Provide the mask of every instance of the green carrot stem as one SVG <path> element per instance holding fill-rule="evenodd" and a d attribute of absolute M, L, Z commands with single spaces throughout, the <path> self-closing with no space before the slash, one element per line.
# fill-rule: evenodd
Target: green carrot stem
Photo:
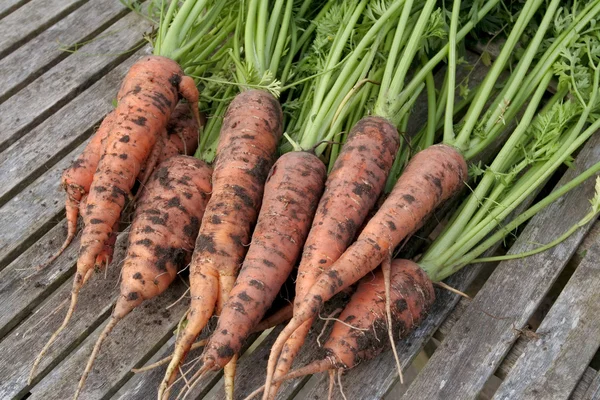
<path fill-rule="evenodd" d="M 497 242 L 502 239 L 512 231 L 532 217 L 547 206 L 600 171 L 600 161 L 569 182 L 556 190 L 539 202 L 517 217 L 503 228 L 490 237 L 478 246 L 446 268 L 432 278 L 433 281 L 443 280 L 464 266 L 477 260 L 476 258 Z M 599 123 L 595 130 L 600 127 Z"/>

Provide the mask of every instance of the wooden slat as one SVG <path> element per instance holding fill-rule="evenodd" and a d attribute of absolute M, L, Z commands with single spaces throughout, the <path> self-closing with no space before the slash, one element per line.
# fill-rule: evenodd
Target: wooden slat
<path fill-rule="evenodd" d="M 28 392 L 27 378 L 34 359 L 54 331 L 60 326 L 67 309 L 72 283 L 68 279 L 21 324 L 0 342 L 0 398 L 5 399 L 21 396 Z M 38 370 L 35 381 L 46 375 L 53 367 L 63 359 L 84 339 L 105 320 L 110 312 L 118 291 L 119 263 L 124 254 L 127 235 L 120 235 L 115 250 L 115 259 L 107 272 L 107 279 L 101 274 L 95 276 L 82 288 L 74 315 L 70 323 L 47 353 Z"/>
<path fill-rule="evenodd" d="M 89 88 L 51 116 L 14 143 L 0 154 L 0 175 L 5 179 L 0 191 L 0 206 L 20 190 L 58 161 L 69 151 L 87 137 L 91 135 L 106 113 L 113 109 L 112 100 L 116 95 L 121 82 L 131 65 L 143 55 L 149 53 L 149 47 L 145 47 L 143 51 L 138 51 L 96 82 Z M 52 146 L 47 145 L 52 142 Z"/>
<path fill-rule="evenodd" d="M 496 393 L 494 399 L 563 399 L 569 396 L 600 345 L 600 299 L 597 294 L 600 286 L 600 266 L 597 262 L 600 257 L 600 241 L 589 250 L 536 332 L 539 336 L 538 340 L 530 341 L 523 354 Z"/>
<path fill-rule="evenodd" d="M 167 340 L 187 307 L 186 302 L 179 302 L 167 311 L 166 308 L 175 302 L 186 291 L 182 281 L 178 281 L 162 295 L 143 304 L 124 319 L 106 340 L 88 378 L 80 398 L 92 400 L 105 398 L 116 392 L 133 373 L 130 372 L 131 368 L 141 365 Z M 70 355 L 38 384 L 30 390 L 30 399 L 59 400 L 72 398 L 93 346 L 105 324 L 104 323 L 91 334 L 74 353 Z M 97 291 L 95 295 L 101 296 L 106 294 Z"/>
<path fill-rule="evenodd" d="M 588 387 L 587 391 L 585 393 L 581 398 L 581 400 L 600 400 L 600 373 L 597 373 L 592 381 Z"/>
<path fill-rule="evenodd" d="M 0 232 L 0 268 L 4 267 L 23 251 L 32 244 L 52 226 L 59 221 L 59 217 L 64 209 L 64 193 L 59 187 L 59 182 L 62 172 L 84 148 L 85 143 L 76 148 L 58 163 L 0 208 L 0 218 L 3 228 Z"/>
<path fill-rule="evenodd" d="M 81 48 L 80 50 L 59 63 L 37 79 L 0 105 L 0 152 L 19 138 L 26 134 L 34 127 L 72 99 L 121 62 L 130 56 L 129 50 L 143 43 L 142 34 L 149 29 L 149 22 L 134 13 L 130 13 L 108 28 L 107 33 Z"/>
<path fill-rule="evenodd" d="M 0 58 L 4 56 L 26 41 L 45 29 L 50 25 L 86 2 L 88 0 L 33 0 L 18 9 L 0 21 Z"/>
<path fill-rule="evenodd" d="M 13 12 L 20 7 L 26 3 L 31 0 L 3 0 L 0 4 L 0 19 L 1 19 Z"/>
<path fill-rule="evenodd" d="M 0 102 L 4 101 L 11 95 L 47 70 L 61 60 L 67 57 L 71 53 L 64 51 L 62 47 L 69 47 L 79 43 L 83 43 L 92 38 L 107 26 L 112 24 L 128 11 L 119 0 L 112 0 L 108 1 L 93 1 L 85 4 L 4 58 L 0 60 Z"/>
<path fill-rule="evenodd" d="M 164 377 L 166 366 L 161 366 L 150 371 L 134 375 L 115 395 L 113 398 L 123 400 L 139 400 L 152 399 L 156 398 L 158 386 Z M 221 371 L 207 373 L 203 380 L 196 389 L 196 393 L 203 395 L 216 383 L 221 375 Z M 186 357 L 186 364 L 183 369 L 189 379 L 197 369 L 199 364 L 193 364 L 202 353 L 202 347 L 189 353 Z M 172 354 L 175 340 L 172 336 L 169 341 L 158 350 L 146 365 Z M 183 386 L 183 381 L 180 381 L 172 387 L 171 397 L 175 398 Z M 200 338 L 206 338 L 210 333 L 212 329 L 207 329 L 200 334 Z M 189 305 L 189 301 L 184 301 L 183 304 L 186 310 Z M 213 324 L 210 328 L 214 328 Z"/>
<path fill-rule="evenodd" d="M 577 247 L 589 228 L 589 225 L 579 230 L 563 243 L 545 252 L 523 259 L 512 260 L 501 263 L 476 297 L 471 305 L 410 387 L 403 398 L 410 399 L 462 398 L 467 399 L 476 397 L 488 378 L 495 370 L 517 336 L 512 327 L 522 328 Z M 509 253 L 518 253 L 534 248 L 536 244 L 558 236 L 575 223 L 590 210 L 588 199 L 592 197 L 594 190 L 593 179 L 575 189 L 545 209 L 532 219 Z M 577 157 L 577 173 L 600 159 L 600 136 L 594 136 Z M 569 170 L 561 181 L 560 185 L 572 178 L 576 171 Z M 497 318 L 485 317 L 481 310 Z M 557 220 L 556 215 L 562 216 Z"/>
<path fill-rule="evenodd" d="M 71 246 L 53 263 L 36 273 L 36 267 L 47 259 L 47 254 L 51 251 L 55 251 L 66 237 L 66 223 L 61 223 L 52 229 L 6 268 L 0 272 L 0 302 L 3 306 L 0 315 L 0 340 L 23 319 L 41 302 L 51 294 L 61 284 L 73 274 L 76 257 L 79 249 L 79 239 L 74 240 Z"/>

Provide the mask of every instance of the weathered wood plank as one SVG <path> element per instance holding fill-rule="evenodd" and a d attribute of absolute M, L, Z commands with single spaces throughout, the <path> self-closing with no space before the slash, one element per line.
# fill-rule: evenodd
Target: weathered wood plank
<path fill-rule="evenodd" d="M 64 155 L 85 138 L 90 136 L 105 115 L 112 109 L 112 100 L 116 95 L 121 82 L 130 67 L 138 58 L 150 52 L 150 48 L 146 47 L 124 61 L 100 79 L 89 88 L 10 146 L 0 154 L 0 174 L 4 179 L 4 184 L 0 189 L 0 206 L 4 203 L 55 163 L 59 161 Z M 47 145 L 52 142 L 52 146 Z"/>
<path fill-rule="evenodd" d="M 600 256 L 600 243 L 596 243 L 588 252 L 536 332 L 539 338 L 530 342 L 508 376 L 497 391 L 494 399 L 563 399 L 569 396 L 600 345 L 600 299 L 598 289 L 600 285 L 600 266 L 596 263 Z"/>
<path fill-rule="evenodd" d="M 512 327 L 522 328 L 579 244 L 589 228 L 589 223 L 586 228 L 581 229 L 560 245 L 545 252 L 524 259 L 512 260 L 501 263 L 476 297 L 471 305 L 410 387 L 403 398 L 410 399 L 460 398 L 464 399 L 475 398 L 517 337 Z M 589 204 L 587 199 L 592 197 L 594 190 L 594 180 L 589 180 L 548 207 L 532 219 L 509 252 L 518 253 L 533 248 L 536 244 L 557 236 L 578 221 L 588 210 Z M 562 184 L 600 158 L 600 136 L 595 136 L 585 147 L 577 158 L 577 171 L 569 170 L 560 182 Z M 500 318 L 483 317 L 481 310 Z M 556 220 L 555 215 L 562 215 Z"/>
<path fill-rule="evenodd" d="M 66 237 L 66 223 L 62 222 L 51 230 L 6 268 L 0 272 L 0 304 L 2 304 L 2 311 L 0 315 L 0 338 L 2 338 L 24 318 L 41 302 L 57 289 L 57 287 L 72 275 L 80 243 L 78 238 L 61 255 L 57 260 L 40 271 L 36 271 L 36 267 L 47 259 L 47 254 L 51 251 L 55 251 Z"/>
<path fill-rule="evenodd" d="M 136 374 L 115 394 L 114 399 L 127 400 L 142 400 L 156 398 L 158 386 L 164 377 L 166 366 L 161 366 L 147 372 Z M 196 362 L 202 353 L 203 347 L 190 352 L 186 357 L 186 361 L 184 365 L 183 370 L 188 379 L 197 371 L 199 364 Z M 207 393 L 210 389 L 218 380 L 222 374 L 222 371 L 207 373 L 200 384 L 196 388 L 195 392 L 198 396 L 202 396 Z M 166 344 L 162 346 L 146 364 L 150 364 L 172 354 L 176 337 L 172 336 Z M 217 322 L 213 319 L 210 326 L 201 333 L 198 340 L 208 337 L 214 328 L 214 323 Z M 173 399 L 183 387 L 183 381 L 179 380 L 173 387 L 171 393 Z M 189 301 L 181 301 L 186 310 L 189 305 Z"/>
<path fill-rule="evenodd" d="M 83 149 L 86 143 L 83 143 L 67 155 L 58 163 L 28 186 L 0 208 L 0 218 L 3 228 L 0 232 L 0 256 L 0 268 L 3 268 L 40 237 L 59 220 L 60 215 L 64 212 L 64 194 L 59 187 L 59 183 L 62 172 Z"/>
<path fill-rule="evenodd" d="M 84 387 L 80 398 L 88 400 L 107 398 L 116 392 L 132 374 L 131 369 L 142 364 L 164 343 L 171 337 L 171 333 L 187 307 L 186 302 L 179 302 L 167 311 L 166 307 L 174 303 L 185 291 L 186 286 L 180 281 L 176 281 L 173 286 L 162 295 L 143 304 L 124 319 L 114 330 L 105 342 Z M 70 398 L 74 393 L 93 346 L 105 324 L 105 322 L 92 333 L 74 353 L 70 355 L 38 384 L 30 390 L 30 399 L 59 400 Z"/>
<path fill-rule="evenodd" d="M 596 374 L 589 386 L 587 390 L 582 397 L 578 399 L 585 400 L 600 400 L 600 373 L 596 373 Z M 575 396 L 572 397 L 575 398 Z"/>
<path fill-rule="evenodd" d="M 0 3 L 0 19 L 4 18 L 4 17 L 13 12 L 20 7 L 26 3 L 31 0 L 5 0 Z"/>
<path fill-rule="evenodd" d="M 0 59 L 20 45 L 45 29 L 54 22 L 60 19 L 83 4 L 88 0 L 33 0 L 18 9 L 0 21 Z"/>
<path fill-rule="evenodd" d="M 0 60 L 0 103 L 61 60 L 69 56 L 69 52 L 64 51 L 61 47 L 68 47 L 85 42 L 126 14 L 128 10 L 120 1 L 93 1 L 85 4 L 4 58 Z"/>
<path fill-rule="evenodd" d="M 34 127 L 59 109 L 130 55 L 129 51 L 143 43 L 142 33 L 150 27 L 149 22 L 134 13 L 129 13 L 107 29 L 107 34 L 102 35 L 56 65 L 37 79 L 0 105 L 0 126 L 4 127 L 0 133 L 0 152 L 20 137 L 26 134 Z"/>
<path fill-rule="evenodd" d="M 67 308 L 72 284 L 71 280 L 67 280 L 21 324 L 0 342 L 0 398 L 5 399 L 22 396 L 28 392 L 27 378 L 34 359 L 54 331 L 60 326 Z M 34 384 L 44 376 L 58 363 L 63 359 L 83 340 L 104 321 L 110 312 L 118 291 L 119 264 L 124 255 L 127 235 L 120 235 L 115 250 L 115 260 L 108 270 L 106 280 L 102 274 L 93 277 L 82 289 L 76 309 L 68 328 L 63 331 L 40 364 Z"/>

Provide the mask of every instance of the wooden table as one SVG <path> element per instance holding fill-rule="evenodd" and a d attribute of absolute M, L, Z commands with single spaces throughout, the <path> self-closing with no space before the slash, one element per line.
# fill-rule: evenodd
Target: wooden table
<path fill-rule="evenodd" d="M 0 222 L 0 398 L 62 399 L 71 397 L 88 355 L 113 306 L 117 294 L 119 270 L 126 242 L 126 231 L 119 238 L 116 257 L 106 274 L 96 276 L 82 291 L 73 320 L 45 357 L 31 386 L 26 381 L 33 359 L 64 317 L 78 246 L 77 241 L 55 262 L 39 272 L 34 269 L 59 247 L 65 237 L 64 196 L 58 185 L 61 172 L 81 150 L 111 106 L 120 82 L 131 63 L 150 50 L 141 34 L 150 30 L 149 22 L 125 9 L 117 0 L 4 0 L 0 4 Z M 399 385 L 390 351 L 346 373 L 341 379 L 347 399 L 433 399 L 469 399 L 495 392 L 496 399 L 600 399 L 600 378 L 591 361 L 600 344 L 600 226 L 589 224 L 557 247 L 532 257 L 493 265 L 472 265 L 448 280 L 448 285 L 477 294 L 472 302 L 442 289 L 426 322 L 408 338 L 396 344 L 404 367 L 408 366 L 424 347 L 431 357 L 409 384 Z M 134 376 L 129 370 L 169 354 L 173 344 L 172 333 L 188 302 L 175 302 L 185 291 L 184 282 L 178 282 L 167 293 L 136 310 L 121 323 L 106 342 L 85 387 L 82 399 L 153 399 L 164 369 Z M 516 254 L 553 239 L 587 213 L 594 188 L 591 179 L 531 220 L 509 249 Z M 239 360 L 236 394 L 241 398 L 262 383 L 269 346 L 281 327 L 260 337 Z M 326 399 L 327 375 L 295 380 L 282 387 L 281 399 Z M 192 397 L 223 398 L 221 374 L 213 374 L 194 390 Z M 578 155 L 575 164 L 578 170 L 600 159 L 600 143 L 598 135 Z M 311 349 L 324 323 L 320 321 L 311 334 Z M 308 350 L 298 362 L 304 364 L 314 355 Z M 567 171 L 558 185 L 575 172 Z M 548 189 L 557 184 L 559 177 L 549 183 Z M 523 328 L 530 323 L 536 332 Z"/>

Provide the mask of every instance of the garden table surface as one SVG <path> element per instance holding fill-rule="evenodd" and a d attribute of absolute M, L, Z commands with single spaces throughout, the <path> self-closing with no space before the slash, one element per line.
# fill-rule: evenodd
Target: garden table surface
<path fill-rule="evenodd" d="M 151 31 L 150 22 L 125 8 L 118 0 L 4 0 L 0 1 L 0 254 L 0 399 L 64 399 L 72 397 L 91 348 L 108 319 L 118 293 L 119 268 L 128 238 L 126 229 L 119 237 L 114 261 L 105 273 L 96 274 L 82 291 L 72 322 L 46 354 L 31 385 L 26 380 L 34 358 L 64 318 L 79 245 L 78 239 L 54 262 L 41 270 L 35 269 L 58 248 L 65 238 L 64 193 L 59 187 L 60 174 L 83 148 L 112 105 L 121 80 L 133 62 L 151 50 L 143 35 Z M 340 376 L 346 399 L 600 399 L 599 357 L 600 335 L 600 225 L 592 221 L 558 246 L 532 257 L 493 264 L 472 264 L 445 282 L 474 296 L 471 300 L 436 287 L 437 301 L 422 326 L 397 344 L 400 359 L 407 372 L 407 383 L 400 384 L 390 350 Z M 129 371 L 170 354 L 173 344 L 173 331 L 187 307 L 186 286 L 182 278 L 163 295 L 141 306 L 120 323 L 105 343 L 82 393 L 81 399 L 153 399 L 165 367 L 138 375 Z M 512 240 L 508 253 L 519 253 L 549 242 L 581 219 L 589 210 L 589 200 L 595 193 L 592 178 L 534 217 Z M 269 349 L 281 327 L 253 337 L 239 361 L 235 398 L 242 398 L 262 384 Z M 285 382 L 279 394 L 280 399 L 327 399 L 328 374 Z M 600 138 L 596 134 L 576 156 L 573 168 L 565 168 L 547 183 L 545 194 L 600 158 Z M 193 389 L 188 398 L 224 398 L 222 374 L 214 373 Z M 297 365 L 306 363 L 319 351 L 316 339 L 325 321 L 319 320 Z M 425 120 L 426 107 L 415 107 L 414 125 Z M 472 79 L 485 75 L 485 69 L 480 66 Z M 333 398 L 343 398 L 338 385 Z M 443 209 L 434 217 L 443 221 Z"/>

